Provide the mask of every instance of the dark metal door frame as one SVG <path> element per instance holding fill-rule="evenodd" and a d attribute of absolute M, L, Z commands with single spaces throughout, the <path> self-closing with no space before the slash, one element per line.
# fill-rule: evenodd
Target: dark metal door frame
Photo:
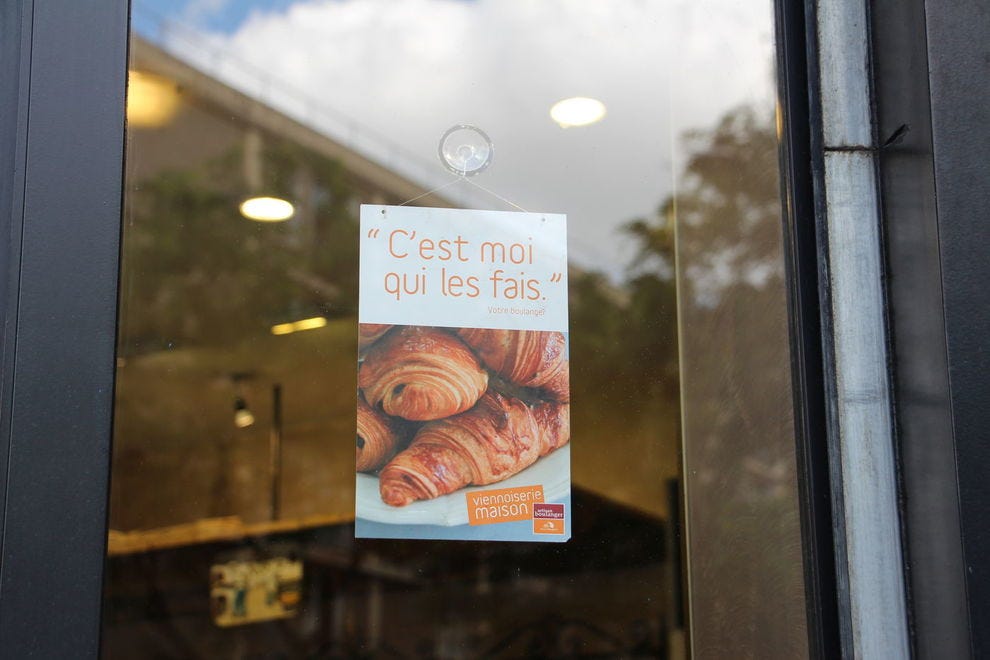
<path fill-rule="evenodd" d="M 874 47 L 888 54 L 878 101 L 889 130 L 908 125 L 906 137 L 890 145 L 886 158 L 890 274 L 892 291 L 901 286 L 901 306 L 893 299 L 894 344 L 909 347 L 895 364 L 896 381 L 904 393 L 899 414 L 906 537 L 913 552 L 908 559 L 917 656 L 922 658 L 990 654 L 990 510 L 990 257 L 990 156 L 990 12 L 982 1 L 913 0 L 911 11 L 890 0 L 874 0 L 874 14 L 909 13 L 909 17 L 875 21 Z M 903 285 L 920 269 L 932 272 L 930 286 L 910 289 Z M 913 194 L 923 198 L 925 211 L 914 218 L 903 199 Z"/>
<path fill-rule="evenodd" d="M 815 207 L 814 184 L 817 168 L 821 169 L 821 140 L 813 126 L 819 111 L 810 89 L 817 88 L 813 43 L 814 12 L 810 3 L 775 1 L 777 42 L 777 75 L 781 136 L 780 160 L 785 266 L 787 274 L 795 432 L 809 646 L 813 658 L 839 657 L 839 630 L 827 435 L 826 363 L 823 355 L 819 273 L 818 222 L 821 211 Z"/>
<path fill-rule="evenodd" d="M 0 126 L 3 166 L 0 170 L 0 225 L 8 237 L 2 246 L 0 283 L 3 323 L 0 442 L 0 495 L 3 513 L 0 564 L 0 637 L 4 657 L 94 657 L 98 652 L 114 372 L 128 18 L 126 0 L 13 0 L 0 8 L 0 86 L 3 90 Z"/>

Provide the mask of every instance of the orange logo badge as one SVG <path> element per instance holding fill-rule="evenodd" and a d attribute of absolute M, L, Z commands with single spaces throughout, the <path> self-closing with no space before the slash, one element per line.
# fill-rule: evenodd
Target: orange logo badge
<path fill-rule="evenodd" d="M 534 534 L 564 534 L 565 530 L 565 519 L 564 504 L 550 504 L 540 503 L 533 506 L 533 528 Z"/>

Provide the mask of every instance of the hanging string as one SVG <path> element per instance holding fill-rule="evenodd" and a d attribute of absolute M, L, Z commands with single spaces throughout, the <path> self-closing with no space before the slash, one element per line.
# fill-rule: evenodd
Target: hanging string
<path fill-rule="evenodd" d="M 437 192 L 458 183 L 460 179 L 465 177 L 457 177 L 454 179 L 444 184 L 427 191 L 400 204 L 397 206 L 404 206 L 433 193 Z"/>
<path fill-rule="evenodd" d="M 476 187 L 515 208 L 524 212 L 529 212 L 522 207 L 508 199 L 477 183 L 465 176 L 459 175 L 452 180 L 405 201 L 397 206 L 404 206 L 429 195 L 449 187 L 460 182 L 465 182 Z"/>
<path fill-rule="evenodd" d="M 468 183 L 484 191 L 510 205 L 524 212 L 528 212 L 524 208 L 505 198 L 491 190 L 465 177 L 461 177 Z"/>

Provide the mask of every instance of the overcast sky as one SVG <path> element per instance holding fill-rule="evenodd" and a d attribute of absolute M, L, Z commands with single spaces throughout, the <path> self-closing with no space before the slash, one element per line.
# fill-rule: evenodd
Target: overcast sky
<path fill-rule="evenodd" d="M 710 126 L 729 109 L 744 102 L 773 109 L 771 0 L 299 0 L 135 0 L 137 30 L 147 29 L 139 18 L 146 7 L 191 27 L 226 56 L 218 59 L 175 29 L 162 34 L 170 48 L 206 70 L 219 66 L 224 79 L 256 91 L 267 90 L 271 104 L 299 111 L 304 96 L 386 137 L 417 157 L 420 165 L 407 171 L 427 188 L 449 180 L 436 157 L 439 136 L 451 125 L 469 122 L 489 133 L 496 148 L 494 164 L 475 181 L 528 210 L 566 213 L 569 218 L 572 257 L 577 263 L 620 276 L 634 246 L 616 232 L 619 225 L 655 209 L 670 191 L 681 156 L 677 137 L 684 129 Z M 548 110 L 554 102 L 575 95 L 600 99 L 609 111 L 602 123 L 563 130 L 551 121 Z M 274 84 L 261 85 L 236 62 L 243 62 L 304 93 L 284 94 Z M 467 202 L 475 207 L 512 210 L 497 198 L 480 193 Z M 451 197 L 479 191 L 460 183 L 449 191 Z M 403 170 L 401 160 L 389 164 Z"/>

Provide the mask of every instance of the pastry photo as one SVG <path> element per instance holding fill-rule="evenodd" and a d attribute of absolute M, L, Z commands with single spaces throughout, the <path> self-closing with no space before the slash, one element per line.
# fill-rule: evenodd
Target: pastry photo
<path fill-rule="evenodd" d="M 543 484 L 558 492 L 569 488 L 567 444 L 570 438 L 567 336 L 557 331 L 472 329 L 361 324 L 356 451 L 358 479 L 358 516 L 405 523 L 461 524 L 460 516 L 439 516 L 442 497 L 472 488 L 499 483 L 526 485 Z"/>

